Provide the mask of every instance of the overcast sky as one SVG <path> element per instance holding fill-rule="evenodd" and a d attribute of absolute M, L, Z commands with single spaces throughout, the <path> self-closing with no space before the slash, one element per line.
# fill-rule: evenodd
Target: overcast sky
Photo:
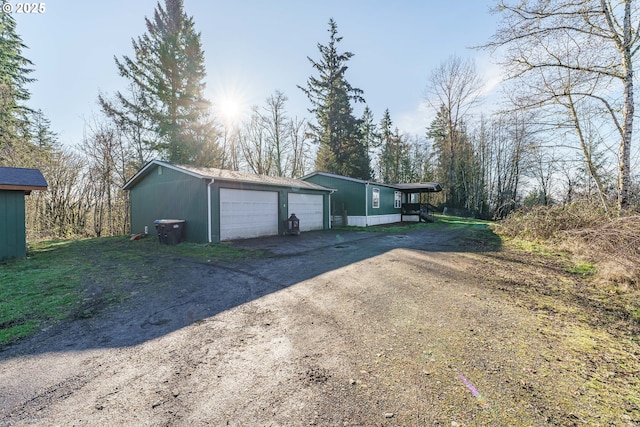
<path fill-rule="evenodd" d="M 205 52 L 207 79 L 206 96 L 218 107 L 232 103 L 239 104 L 244 113 L 279 89 L 288 96 L 287 110 L 291 116 L 308 117 L 309 102 L 297 85 L 304 85 L 313 71 L 307 58 L 320 59 L 316 43 L 328 43 L 328 20 L 334 17 L 343 40 L 338 47 L 353 53 L 346 76 L 352 86 L 362 89 L 377 123 L 387 107 L 390 111 L 392 120 L 401 131 L 423 134 L 433 115 L 424 102 L 424 93 L 432 70 L 453 55 L 474 59 L 478 70 L 485 78 L 488 92 L 494 91 L 499 72 L 487 52 L 468 49 L 486 42 L 495 31 L 498 17 L 489 13 L 492 0 L 233 0 L 185 0 L 185 12 L 193 17 Z M 99 92 L 110 94 L 125 87 L 126 83 L 117 73 L 113 56 L 132 55 L 131 40 L 145 33 L 144 16 L 152 16 L 156 2 L 145 0 L 118 0 L 100 1 L 58 0 L 45 2 L 45 12 L 41 14 L 15 14 L 18 32 L 28 48 L 22 53 L 34 63 L 36 82 L 30 85 L 32 108 L 43 110 L 63 143 L 75 146 L 82 138 L 84 122 L 99 111 L 96 101 Z M 10 0 L 15 8 L 18 2 Z"/>

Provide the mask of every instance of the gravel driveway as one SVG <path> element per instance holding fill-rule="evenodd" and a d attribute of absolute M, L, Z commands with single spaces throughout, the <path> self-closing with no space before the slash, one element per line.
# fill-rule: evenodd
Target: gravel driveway
<path fill-rule="evenodd" d="M 2 425 L 221 425 L 244 426 L 359 425 L 363 426 L 566 425 L 578 422 L 582 402 L 562 393 L 567 378 L 546 375 L 546 367 L 553 367 L 547 352 L 554 344 L 541 331 L 541 318 L 533 311 L 516 303 L 496 282 L 500 270 L 517 268 L 493 252 L 485 252 L 482 242 L 466 240 L 466 229 L 455 230 L 435 227 L 398 234 L 359 232 L 314 232 L 295 237 L 277 237 L 234 242 L 239 247 L 266 249 L 273 255 L 234 265 L 219 265 L 186 259 L 150 260 L 140 268 L 163 272 L 160 280 L 142 281 L 133 285 L 129 299 L 90 318 L 66 322 L 0 353 L 0 418 Z"/>

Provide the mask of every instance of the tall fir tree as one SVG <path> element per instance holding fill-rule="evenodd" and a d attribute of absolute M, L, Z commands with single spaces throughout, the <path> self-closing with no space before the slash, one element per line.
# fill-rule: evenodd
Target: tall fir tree
<path fill-rule="evenodd" d="M 386 109 L 380 123 L 382 150 L 380 158 L 380 169 L 382 182 L 387 183 L 397 183 L 403 181 L 402 165 L 403 156 L 405 156 L 407 151 L 400 136 L 398 129 L 393 130 L 393 123 L 388 109 Z"/>
<path fill-rule="evenodd" d="M 193 18 L 184 13 L 182 0 L 166 0 L 164 9 L 158 2 L 152 19 L 145 18 L 147 33 L 132 41 L 134 57 L 123 56 L 122 59 L 115 58 L 119 74 L 129 80 L 133 87 L 130 93 L 136 95 L 128 97 L 119 92 L 115 95 L 118 103 L 110 103 L 101 97 L 100 102 L 107 113 L 125 123 L 138 123 L 142 126 L 150 126 L 158 138 L 154 141 L 149 141 L 162 158 L 175 163 L 199 163 L 205 166 L 214 166 L 218 158 L 215 127 L 210 116 L 210 103 L 204 96 L 206 70 L 204 64 L 204 55 L 200 40 L 200 33 L 195 31 Z"/>
<path fill-rule="evenodd" d="M 5 163 L 13 161 L 15 152 L 22 144 L 27 142 L 25 136 L 28 131 L 30 109 L 24 104 L 30 99 L 30 93 L 26 86 L 35 79 L 28 77 L 33 71 L 31 62 L 22 55 L 22 51 L 27 48 L 16 31 L 16 22 L 11 14 L 0 11 L 0 163 Z M 7 1 L 3 0 L 1 5 L 5 5 Z"/>
<path fill-rule="evenodd" d="M 462 121 L 453 129 L 449 126 L 447 110 L 443 107 L 438 112 L 428 128 L 427 136 L 433 141 L 433 145 L 437 159 L 437 178 L 445 190 L 446 206 L 464 209 L 468 207 L 469 195 L 468 175 L 473 171 L 475 159 L 473 146 L 467 135 L 466 124 Z"/>
<path fill-rule="evenodd" d="M 311 76 L 308 80 L 306 87 L 298 86 L 308 97 L 312 105 L 309 111 L 315 115 L 316 123 L 311 125 L 316 141 L 319 145 L 316 161 L 316 169 L 361 179 L 369 179 L 371 175 L 369 156 L 361 131 L 360 122 L 353 114 L 352 102 L 364 102 L 362 90 L 352 87 L 346 79 L 345 74 L 348 68 L 347 63 L 354 53 L 349 52 L 338 52 L 338 44 L 343 39 L 338 34 L 336 22 L 332 18 L 329 22 L 329 32 L 330 36 L 328 45 L 317 44 L 321 57 L 318 62 L 308 57 L 309 62 L 318 73 L 318 77 Z"/>
<path fill-rule="evenodd" d="M 437 178 L 445 190 L 445 203 L 450 207 L 460 207 L 457 203 L 457 189 L 455 180 L 456 168 L 456 140 L 455 136 L 450 134 L 447 124 L 447 114 L 446 110 L 443 106 L 437 113 L 435 118 L 432 121 L 427 131 L 427 136 L 433 141 L 433 145 L 437 159 Z"/>
<path fill-rule="evenodd" d="M 360 130 L 364 146 L 368 156 L 370 167 L 370 176 L 372 179 L 375 175 L 375 171 L 372 164 L 377 155 L 377 151 L 381 144 L 381 140 L 374 118 L 373 113 L 370 108 L 366 105 L 360 120 Z"/>

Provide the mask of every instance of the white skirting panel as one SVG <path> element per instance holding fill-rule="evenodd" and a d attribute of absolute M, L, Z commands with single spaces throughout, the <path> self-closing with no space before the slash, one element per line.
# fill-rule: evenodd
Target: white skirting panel
<path fill-rule="evenodd" d="M 379 215 L 364 217 L 366 216 L 348 216 L 348 226 L 370 226 L 384 224 L 399 222 L 401 221 L 401 214 L 388 214 L 386 215 Z"/>

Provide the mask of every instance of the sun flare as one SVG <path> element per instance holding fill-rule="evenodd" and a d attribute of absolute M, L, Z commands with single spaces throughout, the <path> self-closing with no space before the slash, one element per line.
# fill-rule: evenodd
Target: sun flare
<path fill-rule="evenodd" d="M 226 88 L 218 92 L 218 95 L 214 99 L 214 110 L 217 117 L 221 119 L 225 125 L 232 126 L 239 125 L 246 117 L 250 109 L 246 96 L 244 96 L 242 91 Z"/>
<path fill-rule="evenodd" d="M 241 117 L 242 113 L 241 103 L 238 100 L 231 97 L 226 97 L 220 100 L 218 107 L 219 113 L 225 121 L 233 123 L 239 121 Z"/>
<path fill-rule="evenodd" d="M 226 127 L 234 127 L 238 126 L 247 119 L 250 114 L 255 91 L 254 85 L 251 80 L 245 79 L 242 73 L 238 72 L 233 75 L 230 70 L 227 74 L 223 74 L 213 82 L 209 94 L 209 99 L 211 99 L 213 106 L 213 115 Z"/>

